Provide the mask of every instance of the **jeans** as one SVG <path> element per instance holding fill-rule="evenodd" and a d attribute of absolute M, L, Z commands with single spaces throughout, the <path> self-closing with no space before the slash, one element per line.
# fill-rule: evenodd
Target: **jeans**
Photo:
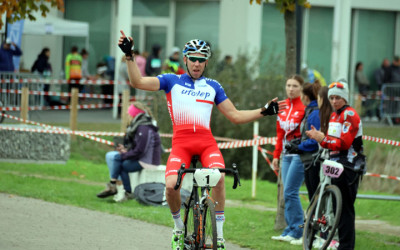
<path fill-rule="evenodd" d="M 284 188 L 285 212 L 285 218 L 287 226 L 282 234 L 284 236 L 288 235 L 296 239 L 301 238 L 303 233 L 303 229 L 298 226 L 304 224 L 304 219 L 303 210 L 300 202 L 299 191 L 304 179 L 304 168 L 299 156 L 300 155 L 285 155 L 282 157 L 281 168 L 282 179 Z"/>
<path fill-rule="evenodd" d="M 117 179 L 122 180 L 123 184 L 125 190 L 130 193 L 132 192 L 130 183 L 129 174 L 130 172 L 134 172 L 142 170 L 142 166 L 140 165 L 138 161 L 132 160 L 122 160 L 121 157 L 120 153 L 117 151 L 111 151 L 106 154 L 106 159 L 107 165 L 109 169 L 111 179 Z"/>

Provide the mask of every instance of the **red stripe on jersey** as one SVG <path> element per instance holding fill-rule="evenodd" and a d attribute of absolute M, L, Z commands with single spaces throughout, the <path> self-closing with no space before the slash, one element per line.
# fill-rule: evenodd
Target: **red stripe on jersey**
<path fill-rule="evenodd" d="M 215 103 L 213 101 L 209 101 L 205 100 L 196 99 L 196 102 L 201 102 L 208 103 L 212 105 Z"/>

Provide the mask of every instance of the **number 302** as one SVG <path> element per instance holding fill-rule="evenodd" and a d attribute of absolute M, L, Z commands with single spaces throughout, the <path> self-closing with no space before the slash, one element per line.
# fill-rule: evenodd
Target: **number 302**
<path fill-rule="evenodd" d="M 339 169 L 334 167 L 327 166 L 325 171 L 328 175 L 329 173 L 331 174 L 338 175 Z"/>

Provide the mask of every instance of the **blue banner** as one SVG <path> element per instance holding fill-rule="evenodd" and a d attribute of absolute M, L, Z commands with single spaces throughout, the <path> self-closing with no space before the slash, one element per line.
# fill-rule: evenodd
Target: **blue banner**
<path fill-rule="evenodd" d="M 18 20 L 20 21 L 16 21 L 13 23 L 12 24 L 8 23 L 7 30 L 7 38 L 10 38 L 12 42 L 16 44 L 20 49 L 21 47 L 21 42 L 24 24 L 24 20 Z M 20 56 L 15 56 L 14 55 L 13 60 L 15 71 L 19 71 Z"/>

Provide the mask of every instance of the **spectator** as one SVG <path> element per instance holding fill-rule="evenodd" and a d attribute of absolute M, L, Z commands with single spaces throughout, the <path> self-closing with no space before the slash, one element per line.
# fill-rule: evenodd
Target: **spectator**
<path fill-rule="evenodd" d="M 363 71 L 363 63 L 361 62 L 357 62 L 355 70 L 355 79 L 354 79 L 359 91 L 359 94 L 363 95 L 367 95 L 370 88 L 370 83 Z"/>
<path fill-rule="evenodd" d="M 304 167 L 298 152 L 292 152 L 283 145 L 298 144 L 301 136 L 300 125 L 305 113 L 305 107 L 302 102 L 300 97 L 304 81 L 302 77 L 298 75 L 294 75 L 287 79 L 286 84 L 286 93 L 288 98 L 286 100 L 287 108 L 278 114 L 277 127 L 277 140 L 274 151 L 272 164 L 275 170 L 279 171 L 279 159 L 283 152 L 281 163 L 281 173 L 284 190 L 285 209 L 284 214 L 287 226 L 281 235 L 272 237 L 273 240 L 285 241 L 289 242 L 302 238 L 303 229 L 298 227 L 304 223 L 304 219 L 303 212 L 299 197 L 299 191 L 304 179 Z"/>
<path fill-rule="evenodd" d="M 89 61 L 88 56 L 89 58 L 89 53 L 86 49 L 82 49 L 80 55 L 81 53 L 82 61 L 82 78 L 89 79 L 91 79 L 92 78 L 90 73 L 89 72 Z"/>
<path fill-rule="evenodd" d="M 218 64 L 217 69 L 217 73 L 219 73 L 227 69 L 233 70 L 232 61 L 232 56 L 228 55 L 226 55 L 222 61 Z"/>
<path fill-rule="evenodd" d="M 385 83 L 389 83 L 390 82 L 391 74 L 390 76 L 391 70 L 389 59 L 385 58 L 382 63 L 380 67 L 374 71 L 374 75 L 375 81 L 377 85 L 379 90 L 381 90 L 383 84 Z"/>
<path fill-rule="evenodd" d="M 133 52 L 135 57 L 135 60 L 142 75 L 142 76 L 146 76 L 146 69 L 145 71 L 147 59 L 142 54 L 141 56 L 138 50 L 134 50 Z M 136 100 L 143 101 L 144 101 L 146 95 L 146 91 L 138 89 L 134 89 L 135 93 L 135 96 Z M 148 53 L 146 52 L 142 53 L 144 54 Z M 130 80 L 128 79 L 127 79 L 128 81 Z"/>
<path fill-rule="evenodd" d="M 399 83 L 400 85 L 400 58 L 399 56 L 395 56 L 392 63 L 391 67 L 390 82 L 393 83 Z"/>
<path fill-rule="evenodd" d="M 320 122 L 317 98 L 318 100 L 318 92 L 321 87 L 317 81 L 315 83 L 305 83 L 302 90 L 301 99 L 302 103 L 306 106 L 305 114 L 300 125 L 301 139 L 300 144 L 292 143 L 287 144 L 286 147 L 288 153 L 299 153 L 302 162 L 304 167 L 304 176 L 305 182 L 308 192 L 309 199 L 310 201 L 319 184 L 319 166 L 317 167 L 313 165 L 315 156 L 318 154 L 319 148 L 318 143 L 314 139 L 310 139 L 306 134 L 306 130 L 310 130 L 312 125 L 318 130 L 320 127 Z M 294 245 L 302 245 L 302 238 L 300 237 L 299 239 L 289 242 Z"/>
<path fill-rule="evenodd" d="M 140 171 L 145 168 L 156 168 L 161 162 L 161 141 L 158 132 L 158 128 L 155 124 L 150 111 L 146 106 L 139 102 L 135 102 L 128 108 L 128 114 L 130 118 L 130 123 L 127 129 L 122 143 L 118 144 L 115 151 L 111 151 L 106 154 L 106 160 L 110 175 L 110 182 L 106 184 L 106 189 L 97 195 L 97 197 L 104 198 L 115 195 L 114 200 L 120 202 L 133 198 L 129 176 L 129 173 Z M 122 186 L 120 181 L 117 179 L 122 179 Z"/>
<path fill-rule="evenodd" d="M 161 50 L 161 46 L 157 44 L 154 44 L 152 48 L 152 54 L 147 58 L 145 70 L 147 76 L 156 76 L 160 74 L 161 72 L 161 61 L 160 56 Z"/>
<path fill-rule="evenodd" d="M 358 167 L 365 165 L 365 157 L 363 154 L 362 129 L 362 123 L 359 116 L 353 108 L 348 105 L 349 93 L 347 82 L 344 80 L 340 80 L 329 85 L 328 98 L 334 111 L 331 115 L 327 134 L 317 130 L 313 127 L 305 133 L 311 138 L 314 139 L 324 148 L 329 149 L 329 159 L 342 164 L 350 168 L 355 169 L 357 164 Z M 340 190 L 342 195 L 342 213 L 340 219 L 338 228 L 339 236 L 339 245 L 338 249 L 355 249 L 355 210 L 354 205 L 356 198 L 359 182 L 360 173 L 344 167 L 343 173 L 337 178 L 332 178 L 332 184 L 336 185 Z"/>
<path fill-rule="evenodd" d="M 78 52 L 78 48 L 74 45 L 71 49 L 71 53 L 70 53 L 66 56 L 65 63 L 65 74 L 66 80 L 70 81 L 74 79 L 75 83 L 69 83 L 68 88 L 69 86 L 69 91 L 70 93 L 72 88 L 78 88 L 80 93 L 82 91 L 83 87 L 79 82 L 81 80 L 82 76 L 82 57 Z"/>
<path fill-rule="evenodd" d="M 371 98 L 367 96 L 370 89 L 370 83 L 368 79 L 363 72 L 363 63 L 359 61 L 356 65 L 355 74 L 355 84 L 358 86 L 359 94 L 363 96 L 362 101 L 362 106 L 366 109 L 364 121 L 370 121 L 372 117 L 373 122 L 374 121 L 378 121 L 378 118 L 372 115 L 372 103 L 373 105 Z"/>
<path fill-rule="evenodd" d="M 303 79 L 307 79 L 309 83 L 319 82 L 321 86 L 326 86 L 326 82 L 324 78 L 321 74 L 321 73 L 314 69 L 308 68 L 307 64 L 303 63 L 302 66 L 301 75 L 305 78 Z"/>
<path fill-rule="evenodd" d="M 178 75 L 185 73 L 185 71 L 181 68 L 179 60 L 180 54 L 180 49 L 177 47 L 173 47 L 169 58 L 165 60 L 162 66 L 162 73 L 169 73 L 180 74 Z"/>
<path fill-rule="evenodd" d="M 145 68 L 146 66 L 146 61 L 147 61 L 146 57 L 142 56 L 138 50 L 134 50 L 133 52 L 135 57 L 136 62 L 142 75 L 142 76 L 146 76 Z M 125 61 L 126 63 L 126 60 Z"/>
<path fill-rule="evenodd" d="M 38 57 L 35 61 L 31 69 L 32 74 L 33 73 L 37 73 L 44 77 L 50 77 L 52 73 L 52 68 L 50 63 L 49 62 L 50 53 L 50 49 L 46 47 L 44 47 Z M 46 105 L 51 105 L 51 97 L 48 95 L 44 95 L 44 99 L 46 103 Z M 44 84 L 44 91 L 47 92 L 50 90 L 50 84 Z"/>
<path fill-rule="evenodd" d="M 5 42 L 1 44 L 0 53 L 0 72 L 14 72 L 13 56 L 21 56 L 22 52 L 18 46 L 9 38 L 7 38 Z M 13 45 L 14 49 L 10 46 Z"/>

